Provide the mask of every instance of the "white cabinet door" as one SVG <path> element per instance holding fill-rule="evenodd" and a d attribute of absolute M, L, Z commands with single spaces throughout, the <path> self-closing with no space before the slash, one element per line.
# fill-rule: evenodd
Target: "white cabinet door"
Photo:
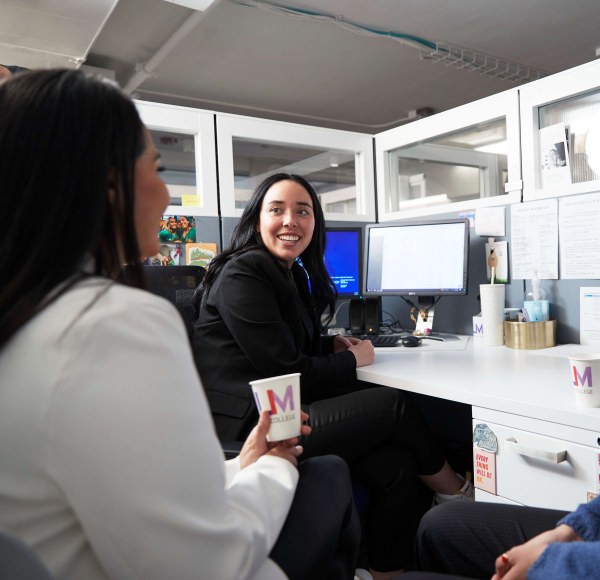
<path fill-rule="evenodd" d="M 150 131 L 155 144 L 160 154 L 164 170 L 161 176 L 167 185 L 171 200 L 165 214 L 199 216 L 218 216 L 218 196 L 214 128 L 214 113 L 185 107 L 137 101 L 136 106 L 144 123 Z"/>

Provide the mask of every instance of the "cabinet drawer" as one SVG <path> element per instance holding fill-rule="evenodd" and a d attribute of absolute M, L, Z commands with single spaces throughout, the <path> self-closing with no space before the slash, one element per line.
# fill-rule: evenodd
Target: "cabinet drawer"
<path fill-rule="evenodd" d="M 498 451 L 496 455 L 496 491 L 497 495 L 520 504 L 572 511 L 579 504 L 587 501 L 587 493 L 596 491 L 598 456 L 598 449 L 575 443 L 493 423 L 485 422 L 473 419 L 473 427 L 484 423 L 495 435 L 498 442 Z"/>

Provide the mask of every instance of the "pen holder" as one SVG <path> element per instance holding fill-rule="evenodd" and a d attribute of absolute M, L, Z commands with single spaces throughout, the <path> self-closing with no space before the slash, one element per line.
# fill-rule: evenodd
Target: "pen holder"
<path fill-rule="evenodd" d="M 520 322 L 504 321 L 504 335 L 505 345 L 510 348 L 519 349 L 541 349 L 551 347 L 556 345 L 556 320 L 550 320 L 539 322 Z"/>

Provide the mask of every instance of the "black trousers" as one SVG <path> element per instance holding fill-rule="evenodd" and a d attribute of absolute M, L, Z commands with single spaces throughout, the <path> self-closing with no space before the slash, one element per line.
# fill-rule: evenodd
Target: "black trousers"
<path fill-rule="evenodd" d="M 354 578 L 360 538 L 360 526 L 353 502 L 351 481 L 347 464 L 338 457 L 330 455 L 304 460 L 299 465 L 300 478 L 288 516 L 270 556 L 291 580 L 345 580 Z"/>
<path fill-rule="evenodd" d="M 489 579 L 493 575 L 496 558 L 512 547 L 523 543 L 542 532 L 554 528 L 559 520 L 568 513 L 563 511 L 529 507 L 481 502 L 458 502 L 440 505 L 430 510 L 423 518 L 419 527 L 417 539 L 417 569 L 423 571 L 410 576 L 419 579 L 438 578 L 428 572 L 444 573 L 460 577 Z"/>
<path fill-rule="evenodd" d="M 303 438 L 304 458 L 329 453 L 337 454 L 348 462 L 353 478 L 363 483 L 369 491 L 369 500 L 364 517 L 369 566 L 378 571 L 386 571 L 409 568 L 412 564 L 416 531 L 422 511 L 418 497 L 419 475 L 431 475 L 440 470 L 444 462 L 444 456 L 438 442 L 415 405 L 401 390 L 385 387 L 374 387 L 311 403 L 307 408 L 313 432 L 310 436 Z"/>

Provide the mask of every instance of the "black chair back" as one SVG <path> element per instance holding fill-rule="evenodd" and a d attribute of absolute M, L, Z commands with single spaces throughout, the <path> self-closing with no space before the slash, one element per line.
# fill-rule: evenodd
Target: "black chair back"
<path fill-rule="evenodd" d="M 0 578 L 14 580 L 53 580 L 53 577 L 36 553 L 26 544 L 11 533 L 4 530 L 0 530 Z"/>
<path fill-rule="evenodd" d="M 204 277 L 205 271 L 204 267 L 188 265 L 189 266 L 143 266 L 147 286 L 148 290 L 167 299 L 177 308 L 183 319 L 190 341 L 192 336 L 194 323 L 197 317 L 194 305 L 194 293 Z"/>

